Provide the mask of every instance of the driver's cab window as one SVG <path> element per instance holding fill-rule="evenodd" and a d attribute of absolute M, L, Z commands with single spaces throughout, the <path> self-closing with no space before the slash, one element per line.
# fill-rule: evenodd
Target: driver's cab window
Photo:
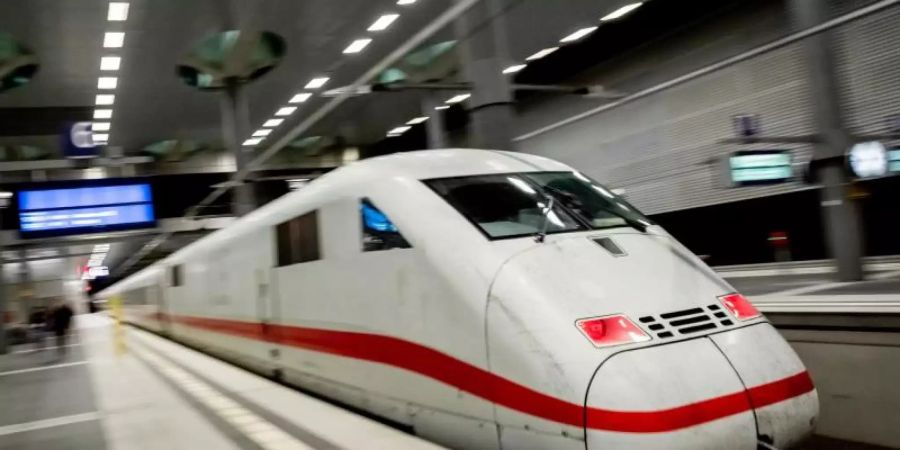
<path fill-rule="evenodd" d="M 398 248 L 411 248 L 410 244 L 405 239 L 397 228 L 384 213 L 379 210 L 369 199 L 363 199 L 360 203 L 360 207 L 362 222 L 362 246 L 364 252 L 386 250 Z"/>

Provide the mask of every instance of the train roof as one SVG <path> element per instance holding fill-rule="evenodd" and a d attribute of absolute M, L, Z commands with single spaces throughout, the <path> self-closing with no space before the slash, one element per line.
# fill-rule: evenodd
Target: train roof
<path fill-rule="evenodd" d="M 99 297 L 113 295 L 134 286 L 143 286 L 150 283 L 160 268 L 160 263 L 178 264 L 182 258 L 207 246 L 214 245 L 221 240 L 240 234 L 268 219 L 291 211 L 342 186 L 367 183 L 377 180 L 395 177 L 410 178 L 418 180 L 482 174 L 571 170 L 569 166 L 541 156 L 514 152 L 476 149 L 435 149 L 398 153 L 361 160 L 341 167 L 318 178 L 302 189 L 279 198 L 241 218 L 234 223 L 203 238 L 99 292 Z"/>

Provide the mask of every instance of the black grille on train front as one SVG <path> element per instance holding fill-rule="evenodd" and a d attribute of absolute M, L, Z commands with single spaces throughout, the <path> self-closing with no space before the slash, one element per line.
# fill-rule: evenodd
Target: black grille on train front
<path fill-rule="evenodd" d="M 640 323 L 654 335 L 659 338 L 670 338 L 676 336 L 688 336 L 695 334 L 733 325 L 733 322 L 718 304 L 711 304 L 704 307 L 698 307 L 664 313 L 657 316 L 643 316 L 638 319 Z"/>

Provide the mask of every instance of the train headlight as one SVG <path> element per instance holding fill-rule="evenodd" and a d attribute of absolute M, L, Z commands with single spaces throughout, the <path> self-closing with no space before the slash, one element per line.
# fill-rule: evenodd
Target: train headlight
<path fill-rule="evenodd" d="M 730 294 L 718 297 L 719 301 L 729 310 L 732 315 L 739 320 L 747 320 L 758 317 L 762 314 L 751 304 L 751 302 L 745 297 L 738 293 Z"/>
<path fill-rule="evenodd" d="M 620 315 L 580 319 L 576 321 L 576 326 L 592 343 L 595 347 L 604 347 L 651 340 L 650 336 L 624 315 Z"/>

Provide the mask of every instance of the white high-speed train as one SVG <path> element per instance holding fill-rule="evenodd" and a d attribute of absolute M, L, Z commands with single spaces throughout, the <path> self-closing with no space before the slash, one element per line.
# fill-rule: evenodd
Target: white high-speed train
<path fill-rule="evenodd" d="M 340 168 L 271 203 L 97 294 L 103 298 L 121 295 L 129 321 L 330 398 L 408 426 L 423 437 L 456 448 L 649 449 L 747 449 L 792 447 L 811 433 L 818 413 L 817 393 L 801 361 L 766 319 L 742 296 L 677 241 L 618 196 L 568 166 L 539 156 L 487 150 L 429 150 L 369 159 Z"/>

